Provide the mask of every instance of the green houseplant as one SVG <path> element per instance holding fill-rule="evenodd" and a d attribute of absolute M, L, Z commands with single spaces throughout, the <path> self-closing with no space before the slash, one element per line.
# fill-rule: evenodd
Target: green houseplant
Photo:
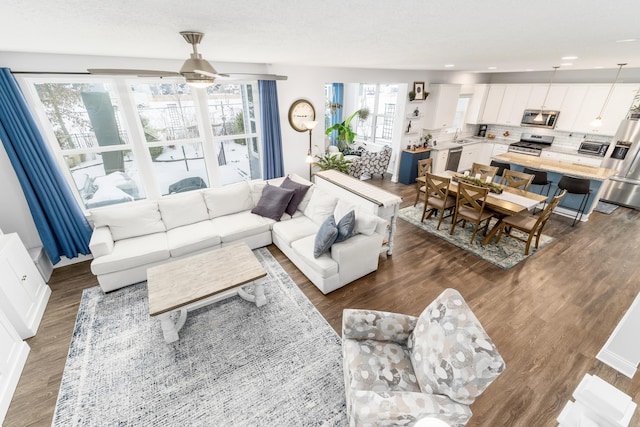
<path fill-rule="evenodd" d="M 349 172 L 351 161 L 346 159 L 342 153 L 338 155 L 334 153 L 327 152 L 320 156 L 316 155 L 317 161 L 312 164 L 316 166 L 323 170 L 328 170 L 333 169 L 346 174 Z"/>
<path fill-rule="evenodd" d="M 341 123 L 337 123 L 326 129 L 325 134 L 328 135 L 334 131 L 338 131 L 337 137 L 338 147 L 341 152 L 344 152 L 348 147 L 354 141 L 356 134 L 352 129 L 350 123 L 357 115 L 360 120 L 366 120 L 369 114 L 369 109 L 365 107 L 356 111 Z"/>

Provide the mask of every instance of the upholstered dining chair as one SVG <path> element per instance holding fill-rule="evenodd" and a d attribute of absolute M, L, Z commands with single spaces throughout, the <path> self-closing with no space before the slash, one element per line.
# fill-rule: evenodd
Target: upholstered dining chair
<path fill-rule="evenodd" d="M 518 188 L 523 190 L 527 190 L 531 184 L 534 178 L 534 175 L 524 173 L 510 170 L 511 169 L 505 169 L 502 175 L 501 184 L 514 188 Z"/>
<path fill-rule="evenodd" d="M 537 217 L 532 215 L 522 214 L 504 217 L 497 234 L 496 243 L 500 241 L 503 231 L 507 237 L 511 237 L 526 243 L 525 248 L 525 255 L 528 255 L 531 243 L 534 237 L 536 238 L 535 243 L 535 247 L 537 250 L 542 230 L 550 217 L 552 212 L 558 205 L 567 192 L 565 189 L 560 194 L 554 197 L 550 203 L 541 212 Z M 514 228 L 522 233 L 527 237 L 523 237 L 512 234 Z"/>
<path fill-rule="evenodd" d="M 426 183 L 424 204 L 421 222 L 428 218 L 432 216 L 436 211 L 440 211 L 440 218 L 437 227 L 438 231 L 442 222 L 445 217 L 449 217 L 453 215 L 456 204 L 456 199 L 449 195 L 450 178 L 443 177 L 438 175 L 427 173 L 425 177 Z M 445 216 L 445 211 L 448 210 L 451 212 Z"/>
<path fill-rule="evenodd" d="M 420 425 L 420 421 L 436 418 L 452 426 L 459 427 L 467 424 L 472 415 L 470 406 L 505 369 L 505 362 L 479 321 L 458 291 L 446 288 L 418 317 L 403 314 L 361 309 L 347 309 L 343 311 L 342 328 L 342 341 L 347 417 L 350 426 L 399 426 Z"/>
<path fill-rule="evenodd" d="M 429 158 L 427 159 L 423 159 L 418 161 L 417 168 L 417 178 L 420 177 L 426 176 L 426 174 L 432 172 L 432 165 L 433 159 Z M 425 192 L 425 185 L 422 185 L 421 182 L 416 182 L 416 196 L 414 206 L 416 206 L 421 194 Z"/>
<path fill-rule="evenodd" d="M 489 210 L 485 211 L 486 199 L 490 189 L 484 187 L 480 187 L 460 181 L 458 187 L 455 211 L 452 226 L 449 235 L 453 235 L 456 226 L 459 221 L 463 221 L 463 228 L 466 224 L 466 221 L 472 222 L 475 226 L 470 241 L 472 244 L 476 235 L 479 230 L 486 230 L 494 213 Z M 483 222 L 485 223 L 482 227 L 480 226 Z"/>
<path fill-rule="evenodd" d="M 480 179 L 484 182 L 488 176 L 493 180 L 497 174 L 499 168 L 496 166 L 491 166 L 473 162 L 470 174 L 473 178 L 478 174 L 480 174 Z"/>

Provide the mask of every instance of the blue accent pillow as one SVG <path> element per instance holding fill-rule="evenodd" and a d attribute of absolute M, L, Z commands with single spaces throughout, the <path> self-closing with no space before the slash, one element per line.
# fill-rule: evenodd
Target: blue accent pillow
<path fill-rule="evenodd" d="M 279 221 L 294 194 L 294 190 L 282 188 L 277 186 L 273 186 L 267 184 L 262 191 L 261 197 L 256 206 L 256 207 L 251 210 L 252 213 L 278 221 Z"/>
<path fill-rule="evenodd" d="M 329 250 L 332 245 L 335 241 L 338 235 L 338 230 L 336 226 L 334 215 L 330 215 L 323 223 L 320 228 L 315 238 L 314 247 L 314 258 L 317 258 Z"/>
<path fill-rule="evenodd" d="M 342 242 L 350 238 L 353 234 L 355 227 L 356 220 L 355 219 L 355 214 L 354 210 L 350 210 L 347 214 L 343 216 L 337 224 L 338 235 L 334 243 Z"/>
<path fill-rule="evenodd" d="M 287 176 L 280 186 L 281 188 L 292 189 L 295 191 L 294 194 L 285 210 L 289 215 L 293 216 L 303 199 L 310 187 L 306 185 L 296 182 L 292 180 Z"/>

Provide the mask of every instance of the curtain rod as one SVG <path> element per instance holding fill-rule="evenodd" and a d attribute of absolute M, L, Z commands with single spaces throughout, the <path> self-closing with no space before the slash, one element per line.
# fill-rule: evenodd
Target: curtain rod
<path fill-rule="evenodd" d="M 87 72 L 63 72 L 57 71 L 59 72 L 49 71 L 11 71 L 12 74 L 52 74 L 73 75 L 88 75 L 91 73 Z"/>

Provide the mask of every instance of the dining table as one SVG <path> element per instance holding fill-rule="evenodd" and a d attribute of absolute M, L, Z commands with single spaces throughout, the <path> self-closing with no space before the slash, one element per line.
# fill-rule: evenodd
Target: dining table
<path fill-rule="evenodd" d="M 489 192 L 485 202 L 485 207 L 494 212 L 494 216 L 497 220 L 488 232 L 482 241 L 483 246 L 489 243 L 498 231 L 503 220 L 507 216 L 516 215 L 530 210 L 547 200 L 547 196 L 539 194 L 497 183 L 492 184 L 502 189 L 502 193 L 500 194 Z M 453 195 L 457 195 L 458 183 L 453 179 L 464 176 L 460 173 L 451 171 L 445 171 L 434 175 L 450 178 L 449 193 Z M 425 176 L 420 176 L 415 179 L 421 185 L 426 185 L 426 180 Z"/>

